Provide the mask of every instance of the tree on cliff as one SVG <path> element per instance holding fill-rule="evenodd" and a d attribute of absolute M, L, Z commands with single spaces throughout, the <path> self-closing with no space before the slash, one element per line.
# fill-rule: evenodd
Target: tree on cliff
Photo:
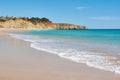
<path fill-rule="evenodd" d="M 13 20 L 20 19 L 24 20 L 29 21 L 36 25 L 37 23 L 44 22 L 50 22 L 51 24 L 51 22 L 48 18 L 42 17 L 44 18 L 34 17 L 30 17 L 32 18 L 26 17 L 16 17 L 10 16 L 12 17 L 7 16 L 3 17 L 5 16 L 0 16 L 0 22 L 4 22 L 8 20 Z"/>
<path fill-rule="evenodd" d="M 5 22 L 6 21 L 5 18 L 6 17 L 0 16 L 0 22 Z"/>
<path fill-rule="evenodd" d="M 32 17 L 27 20 L 30 21 L 34 24 L 36 25 L 37 23 L 44 22 L 52 22 L 50 20 L 44 17 L 42 18 L 34 17 Z"/>
<path fill-rule="evenodd" d="M 50 20 L 44 17 L 40 19 L 40 22 L 52 22 Z"/>

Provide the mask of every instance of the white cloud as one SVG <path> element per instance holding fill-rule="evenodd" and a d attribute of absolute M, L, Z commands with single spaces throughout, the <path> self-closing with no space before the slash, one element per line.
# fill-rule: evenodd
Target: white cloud
<path fill-rule="evenodd" d="M 97 17 L 91 17 L 91 19 L 96 20 L 120 20 L 120 17 L 116 17 L 106 16 L 101 16 Z"/>
<path fill-rule="evenodd" d="M 90 7 L 80 6 L 75 8 L 78 10 L 84 10 L 89 8 Z"/>

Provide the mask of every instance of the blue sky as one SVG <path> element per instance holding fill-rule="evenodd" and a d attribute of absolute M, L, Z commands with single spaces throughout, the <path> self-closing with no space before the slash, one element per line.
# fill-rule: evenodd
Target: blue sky
<path fill-rule="evenodd" d="M 48 18 L 55 23 L 70 23 L 78 25 L 84 25 L 89 27 L 87 28 L 94 29 L 120 29 L 120 0 L 0 0 L 0 16 L 7 16 L 5 15 L 12 16 L 17 16 L 17 17 L 21 16 L 32 17 L 32 16 L 37 17 L 46 17 Z"/>

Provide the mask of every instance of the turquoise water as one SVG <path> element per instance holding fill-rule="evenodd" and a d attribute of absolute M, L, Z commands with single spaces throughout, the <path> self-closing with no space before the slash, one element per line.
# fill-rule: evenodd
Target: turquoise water
<path fill-rule="evenodd" d="M 23 33 L 19 34 L 9 34 L 12 36 L 16 38 L 31 42 L 31 47 L 37 49 L 37 50 L 41 50 L 54 54 L 56 54 L 61 57 L 64 58 L 74 61 L 74 62 L 83 63 L 91 67 L 97 68 L 103 70 L 111 71 L 116 73 L 120 73 L 120 30 L 115 29 L 111 30 L 113 29 L 109 30 L 33 30 L 27 31 Z"/>
<path fill-rule="evenodd" d="M 51 36 L 64 38 L 75 39 L 89 41 L 94 42 L 94 41 L 99 43 L 103 43 L 110 44 L 120 45 L 120 30 L 119 29 L 117 30 L 118 29 L 112 30 L 113 29 L 109 30 L 54 30 L 40 31 L 35 31 L 37 30 L 33 31 L 35 30 L 27 32 L 30 34 L 38 35 Z"/>

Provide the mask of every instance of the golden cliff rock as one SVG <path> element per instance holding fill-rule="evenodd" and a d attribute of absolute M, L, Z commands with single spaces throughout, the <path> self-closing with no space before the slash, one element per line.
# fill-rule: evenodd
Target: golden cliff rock
<path fill-rule="evenodd" d="M 59 23 L 45 22 L 41 22 L 34 24 L 31 22 L 26 20 L 20 19 L 14 19 L 16 20 L 11 19 L 10 20 L 2 21 L 0 23 L 0 28 L 16 29 L 38 29 L 53 30 L 74 30 L 72 29 L 76 30 L 83 29 L 87 29 L 87 27 L 85 26 L 79 26 L 71 24 L 64 24 L 66 23 L 62 24 L 64 23 Z"/>

